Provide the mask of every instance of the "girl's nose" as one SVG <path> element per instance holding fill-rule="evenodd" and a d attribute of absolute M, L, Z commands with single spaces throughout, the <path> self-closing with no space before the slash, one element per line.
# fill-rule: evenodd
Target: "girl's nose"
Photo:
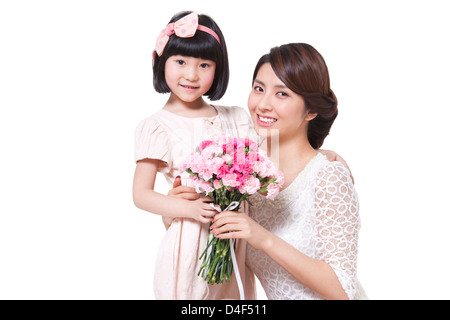
<path fill-rule="evenodd" d="M 193 81 L 199 80 L 198 79 L 197 69 L 193 66 L 188 68 L 187 69 L 185 75 L 186 80 Z"/>

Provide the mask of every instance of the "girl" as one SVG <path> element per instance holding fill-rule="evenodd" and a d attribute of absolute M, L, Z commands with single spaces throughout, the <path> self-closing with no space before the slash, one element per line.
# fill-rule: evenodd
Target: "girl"
<path fill-rule="evenodd" d="M 253 205 L 248 216 L 226 211 L 215 216 L 210 232 L 223 239 L 232 238 L 244 239 L 248 242 L 247 263 L 258 277 L 269 299 L 360 299 L 366 297 L 357 279 L 357 259 L 358 233 L 360 226 L 358 199 L 348 170 L 339 162 L 331 162 L 315 150 L 321 146 L 337 115 L 337 100 L 330 86 L 327 66 L 321 55 L 308 44 L 290 44 L 274 48 L 257 63 L 253 78 L 253 87 L 248 100 L 249 111 L 258 133 L 269 137 L 278 136 L 279 141 L 278 150 L 273 150 L 268 138 L 268 147 L 272 154 L 279 152 L 279 168 L 285 175 L 284 189 L 273 202 L 257 194 L 250 199 Z"/>
<path fill-rule="evenodd" d="M 153 56 L 153 81 L 156 91 L 162 93 L 170 93 L 169 99 L 160 111 L 140 123 L 136 130 L 135 160 L 137 161 L 133 185 L 133 199 L 138 208 L 164 216 L 167 231 L 160 247 L 156 263 L 154 282 L 155 299 L 201 299 L 240 298 L 236 280 L 233 276 L 230 282 L 219 286 L 208 286 L 205 280 L 197 275 L 200 265 L 199 257 L 204 250 L 207 240 L 209 223 L 215 212 L 209 205 L 212 199 L 206 197 L 191 201 L 180 198 L 170 198 L 154 191 L 154 185 L 157 172 L 162 172 L 171 186 L 176 176 L 180 175 L 179 165 L 195 148 L 201 141 L 224 132 L 236 137 L 245 137 L 252 127 L 252 122 L 243 108 L 215 106 L 208 104 L 203 98 L 204 94 L 211 100 L 218 100 L 223 96 L 227 88 L 229 76 L 228 58 L 225 40 L 218 26 L 210 17 L 190 12 L 183 12 L 174 16 L 158 38 Z M 245 284 L 245 244 L 242 240 L 237 246 L 236 254 L 240 262 L 240 272 Z M 249 277 L 245 295 L 250 299 L 254 296 L 254 288 Z"/>

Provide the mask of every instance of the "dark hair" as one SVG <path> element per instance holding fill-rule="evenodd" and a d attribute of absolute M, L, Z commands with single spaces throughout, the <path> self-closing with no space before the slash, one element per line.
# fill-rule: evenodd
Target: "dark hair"
<path fill-rule="evenodd" d="M 199 19 L 198 23 L 211 29 L 217 34 L 220 40 L 220 44 L 214 37 L 207 33 L 202 31 L 197 31 L 193 37 L 187 38 L 181 38 L 174 35 L 170 36 L 169 40 L 161 56 L 154 54 L 153 69 L 153 84 L 156 91 L 160 93 L 169 93 L 170 91 L 165 79 L 165 64 L 168 58 L 174 55 L 181 55 L 215 61 L 216 65 L 215 75 L 213 83 L 210 90 L 204 94 L 211 100 L 218 100 L 225 94 L 229 80 L 229 68 L 228 55 L 225 40 L 220 29 L 213 19 L 206 15 L 198 14 Z M 189 11 L 185 11 L 177 14 L 171 19 L 169 23 L 175 22 L 193 12 Z"/>
<path fill-rule="evenodd" d="M 309 112 L 318 114 L 315 118 L 309 121 L 307 134 L 309 142 L 314 149 L 320 148 L 329 132 L 332 125 L 338 114 L 337 103 L 337 99 L 330 87 L 330 80 L 327 66 L 323 58 L 317 50 L 308 44 L 302 43 L 294 43 L 272 48 L 269 54 L 264 55 L 258 62 L 253 75 L 253 82 L 262 65 L 269 63 L 277 76 L 290 90 L 302 96 L 305 102 L 305 106 Z"/>

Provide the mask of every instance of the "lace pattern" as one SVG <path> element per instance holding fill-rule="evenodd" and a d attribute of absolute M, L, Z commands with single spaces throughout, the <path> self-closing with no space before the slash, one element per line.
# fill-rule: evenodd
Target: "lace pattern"
<path fill-rule="evenodd" d="M 345 291 L 350 299 L 357 299 L 364 298 L 365 294 L 359 284 L 356 274 L 357 269 L 358 237 L 360 226 L 358 198 L 353 186 L 348 170 L 338 162 L 329 162 L 323 155 L 318 154 L 299 175 L 290 186 L 281 192 L 275 201 L 270 201 L 259 195 L 254 195 L 250 200 L 254 206 L 250 208 L 250 216 L 264 227 L 284 240 L 309 257 L 327 262 L 332 267 Z M 269 299 L 323 299 L 318 295 L 303 285 L 276 263 L 262 252 L 247 245 L 247 263 L 259 279 Z"/>
<path fill-rule="evenodd" d="M 315 197 L 317 237 L 315 247 L 317 258 L 326 262 L 332 267 L 345 291 L 350 299 L 355 298 L 357 286 L 356 280 L 358 245 L 358 233 L 360 228 L 359 209 L 359 202 L 348 172 L 341 164 L 328 164 L 318 171 L 317 178 L 315 182 Z"/>

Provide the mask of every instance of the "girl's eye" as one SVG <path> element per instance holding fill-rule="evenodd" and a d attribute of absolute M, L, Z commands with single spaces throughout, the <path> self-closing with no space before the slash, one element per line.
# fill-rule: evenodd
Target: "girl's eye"
<path fill-rule="evenodd" d="M 255 86 L 254 89 L 256 92 L 263 92 L 264 91 L 262 87 L 258 86 Z"/>
<path fill-rule="evenodd" d="M 181 60 L 176 60 L 176 63 L 179 65 L 184 65 L 185 63 L 185 61 Z"/>
<path fill-rule="evenodd" d="M 289 95 L 287 93 L 283 92 L 278 92 L 277 95 L 281 97 L 288 97 Z"/>
<path fill-rule="evenodd" d="M 205 63 L 203 63 L 200 65 L 201 66 L 199 67 L 204 69 L 209 67 L 209 64 Z"/>

